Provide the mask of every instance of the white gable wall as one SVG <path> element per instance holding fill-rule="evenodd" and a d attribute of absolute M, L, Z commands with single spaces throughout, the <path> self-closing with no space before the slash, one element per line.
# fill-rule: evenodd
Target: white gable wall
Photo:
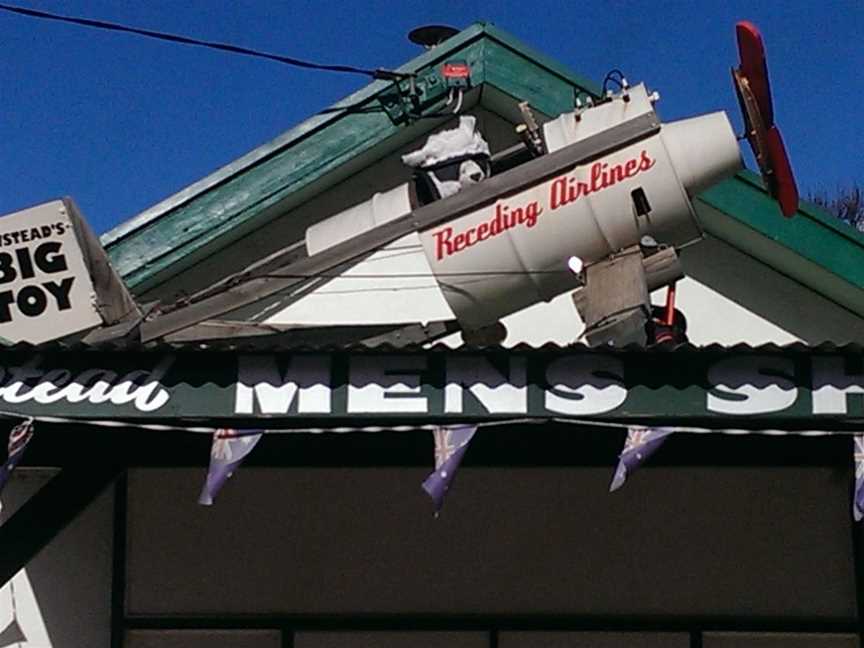
<path fill-rule="evenodd" d="M 688 319 L 688 336 L 691 343 L 698 345 L 717 343 L 725 345 L 744 343 L 755 345 L 771 343 L 786 344 L 802 340 L 798 337 L 739 305 L 708 287 L 688 277 L 677 285 L 677 303 Z M 536 346 L 549 342 L 561 345 L 578 341 L 584 329 L 584 325 L 575 308 L 569 295 L 562 295 L 551 302 L 536 305 L 503 320 L 509 331 L 505 344 L 509 346 L 526 343 Z M 653 303 L 662 304 L 665 299 L 665 290 L 659 290 L 652 297 Z M 453 336 L 446 341 L 452 343 L 457 342 L 457 337 Z"/>
<path fill-rule="evenodd" d="M 851 312 L 727 244 L 716 239 L 709 238 L 683 251 L 682 258 L 688 277 L 678 284 L 676 305 L 687 316 L 689 342 L 698 345 L 718 344 L 729 345 L 744 343 L 751 345 L 830 342 L 841 344 L 853 342 L 864 343 L 864 321 Z M 562 295 L 549 303 L 538 304 L 503 320 L 508 329 L 507 345 L 523 343 L 538 345 L 548 342 L 567 344 L 577 340 L 584 328 L 569 295 Z M 652 295 L 653 303 L 664 304 L 666 290 L 662 289 Z"/>
<path fill-rule="evenodd" d="M 750 345 L 833 342 L 839 344 L 864 341 L 864 322 L 852 313 L 724 242 L 709 238 L 683 251 L 683 263 L 689 276 L 677 285 L 677 306 L 687 316 L 689 340 L 696 345 L 746 343 Z M 315 325 L 361 323 L 365 324 L 426 322 L 449 319 L 453 316 L 434 280 L 418 241 L 403 239 L 379 252 L 307 297 L 271 317 L 269 323 Z M 549 302 L 538 304 L 503 319 L 508 330 L 507 345 L 526 343 L 537 346 L 546 343 L 569 344 L 579 340 L 584 327 L 568 293 Z M 666 289 L 660 289 L 652 297 L 655 303 L 664 304 Z M 458 334 L 446 338 L 444 342 L 456 346 L 462 342 Z M 392 279 L 381 278 L 385 274 L 392 274 Z"/>

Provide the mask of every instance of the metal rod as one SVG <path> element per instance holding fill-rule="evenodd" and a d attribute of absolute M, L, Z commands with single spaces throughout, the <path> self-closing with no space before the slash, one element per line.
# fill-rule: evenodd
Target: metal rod
<path fill-rule="evenodd" d="M 674 323 L 675 315 L 676 284 L 675 282 L 674 282 L 668 286 L 666 300 L 665 323 L 667 326 L 672 327 Z"/>

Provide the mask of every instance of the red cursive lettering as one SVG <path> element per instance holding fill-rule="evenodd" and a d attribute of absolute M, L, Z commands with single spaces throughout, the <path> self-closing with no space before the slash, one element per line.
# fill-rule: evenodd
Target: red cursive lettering
<path fill-rule="evenodd" d="M 592 164 L 589 169 L 587 182 L 579 180 L 573 176 L 561 176 L 553 181 L 550 188 L 550 208 L 553 210 L 576 201 L 581 197 L 600 191 L 639 174 L 652 168 L 656 161 L 649 156 L 646 150 L 642 150 L 639 156 L 619 164 L 611 164 L 599 161 Z"/>
<path fill-rule="evenodd" d="M 446 226 L 433 233 L 436 260 L 439 260 L 473 246 L 483 241 L 496 236 L 512 228 L 523 225 L 528 228 L 534 227 L 537 223 L 539 217 L 543 210 L 535 200 L 522 207 L 511 208 L 508 204 L 499 203 L 495 205 L 494 217 L 455 235 L 452 226 Z"/>
<path fill-rule="evenodd" d="M 454 235 L 453 226 L 448 225 L 433 233 L 435 256 L 438 261 L 471 247 L 481 242 L 497 236 L 510 229 L 523 225 L 529 229 L 535 226 L 543 209 L 536 200 L 521 207 L 513 207 L 501 202 L 496 203 L 493 217 Z M 594 162 L 589 168 L 587 181 L 578 179 L 572 175 L 564 175 L 553 180 L 550 185 L 549 206 L 551 210 L 555 210 L 580 198 L 605 189 L 650 169 L 655 165 L 656 161 L 649 156 L 647 150 L 642 150 L 638 156 L 618 164 L 611 164 L 600 161 Z"/>

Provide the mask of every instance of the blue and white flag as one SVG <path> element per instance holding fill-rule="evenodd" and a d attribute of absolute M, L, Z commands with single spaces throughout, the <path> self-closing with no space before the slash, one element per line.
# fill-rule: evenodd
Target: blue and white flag
<path fill-rule="evenodd" d="M 8 445 L 8 456 L 6 461 L 0 468 L 0 492 L 4 488 L 11 474 L 22 458 L 25 450 L 33 435 L 34 422 L 32 418 L 24 421 L 13 428 L 10 433 Z"/>
<path fill-rule="evenodd" d="M 263 430 L 249 430 L 219 429 L 214 434 L 207 477 L 198 500 L 199 504 L 208 506 L 213 504 L 214 499 L 224 484 L 255 446 L 263 435 Z"/>
<path fill-rule="evenodd" d="M 670 428 L 654 428 L 629 426 L 624 448 L 619 456 L 619 461 L 610 488 L 610 492 L 617 490 L 624 484 L 628 475 L 634 471 L 646 461 L 665 441 L 666 437 L 674 431 Z"/>
<path fill-rule="evenodd" d="M 456 473 L 469 444 L 477 429 L 477 425 L 456 425 L 444 427 L 436 427 L 433 431 L 435 446 L 435 471 L 422 483 L 422 488 L 432 499 L 435 507 L 436 515 L 442 508 L 444 499 L 451 486 Z"/>
<path fill-rule="evenodd" d="M 852 508 L 855 522 L 861 521 L 864 516 L 864 435 L 855 435 L 853 438 L 853 454 L 855 469 L 855 483 Z"/>

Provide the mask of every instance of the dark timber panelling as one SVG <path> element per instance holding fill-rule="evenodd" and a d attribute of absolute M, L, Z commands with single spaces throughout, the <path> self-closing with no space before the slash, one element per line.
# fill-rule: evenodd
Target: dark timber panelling
<path fill-rule="evenodd" d="M 813 624 L 848 628 L 857 617 L 848 502 L 848 468 L 645 468 L 617 494 L 606 493 L 612 468 L 466 469 L 460 474 L 440 519 L 435 520 L 419 485 L 429 469 L 277 470 L 243 467 L 210 509 L 194 504 L 204 470 L 139 470 L 130 475 L 129 612 L 133 615 L 233 616 L 260 613 L 288 616 L 441 615 L 537 615 L 553 618 L 605 619 L 605 626 L 667 616 L 707 624 Z"/>

